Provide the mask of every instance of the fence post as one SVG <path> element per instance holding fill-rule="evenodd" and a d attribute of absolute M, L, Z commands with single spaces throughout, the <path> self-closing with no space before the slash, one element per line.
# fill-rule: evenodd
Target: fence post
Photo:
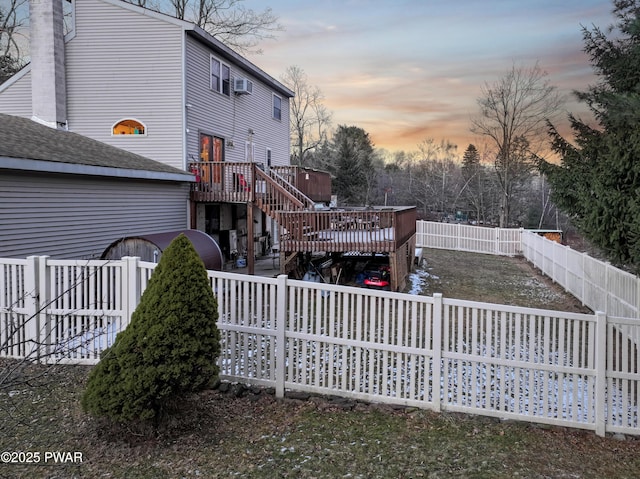
<path fill-rule="evenodd" d="M 121 321 L 120 331 L 124 330 L 130 322 L 132 313 L 134 312 L 138 304 L 140 297 L 140 275 L 138 269 L 140 258 L 126 256 L 122 258 L 121 280 L 122 286 L 122 310 L 123 312 Z"/>
<path fill-rule="evenodd" d="M 585 263 L 586 259 L 584 259 L 588 256 L 586 252 L 583 252 L 581 256 L 581 280 L 582 278 L 581 296 L 580 298 L 582 306 L 585 306 L 586 293 L 585 286 L 586 282 L 585 275 L 586 277 L 585 270 Z"/>
<path fill-rule="evenodd" d="M 595 353 L 596 378 L 595 391 L 595 431 L 598 436 L 604 437 L 606 430 L 606 423 L 605 410 L 611 410 L 611 404 L 606 408 L 606 386 L 607 380 L 606 375 L 607 317 L 604 312 L 598 311 L 596 314 L 596 330 Z"/>
<path fill-rule="evenodd" d="M 604 281 L 605 299 L 604 312 L 607 314 L 617 314 L 611 311 L 610 302 L 611 289 L 610 282 L 610 277 L 611 273 L 610 271 L 611 265 L 607 263 L 605 266 L 605 283 Z"/>
<path fill-rule="evenodd" d="M 40 300 L 42 292 L 39 291 L 39 256 L 28 256 L 24 272 L 24 298 L 15 297 L 15 302 L 24 301 L 24 316 L 25 320 L 24 329 L 24 350 L 17 353 L 27 358 L 34 358 L 39 360 L 42 352 L 40 349 L 41 340 L 40 333 Z M 11 346 L 14 340 L 19 340 L 20 336 L 18 335 L 14 338 L 8 338 L 7 346 Z M 9 335 L 12 328 L 6 328 Z M 18 346 L 19 351 L 23 349 L 23 347 Z M 9 300 L 10 306 L 12 299 Z"/>
<path fill-rule="evenodd" d="M 276 299 L 276 337 L 275 386 L 275 394 L 277 398 L 283 398 L 285 390 L 286 370 L 286 339 L 287 317 L 287 275 L 282 274 L 277 276 Z"/>
<path fill-rule="evenodd" d="M 569 281 L 569 247 L 564 245 L 562 250 L 564 254 L 564 281 L 562 286 L 566 290 L 564 291 L 568 291 Z"/>
<path fill-rule="evenodd" d="M 517 245 L 516 248 L 518 249 L 513 253 L 518 254 L 518 253 L 523 254 L 527 259 L 527 255 L 524 252 L 524 244 L 523 246 L 524 238 L 524 231 L 525 231 L 523 227 L 522 226 L 519 230 Z"/>
<path fill-rule="evenodd" d="M 432 348 L 432 398 L 434 407 L 437 412 L 441 411 L 441 402 L 442 364 L 441 366 L 443 344 L 442 346 L 442 320 L 443 298 L 441 293 L 434 293 L 433 296 L 434 301 L 433 306 L 433 325 Z"/>
<path fill-rule="evenodd" d="M 636 317 L 640 317 L 640 278 L 636 277 L 636 296 L 635 309 L 635 313 Z"/>

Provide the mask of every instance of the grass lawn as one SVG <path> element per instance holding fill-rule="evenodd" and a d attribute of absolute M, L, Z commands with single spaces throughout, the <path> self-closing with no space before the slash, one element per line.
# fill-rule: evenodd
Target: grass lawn
<path fill-rule="evenodd" d="M 260 478 L 453 478 L 631 478 L 640 476 L 640 441 L 632 438 L 597 437 L 593 432 L 550 427 L 457 414 L 391 407 L 318 397 L 277 400 L 265 391 L 231 387 L 228 391 L 208 390 L 185 400 L 156 436 L 146 436 L 137 431 L 106 424 L 83 414 L 78 405 L 89 367 L 29 365 L 23 376 L 30 384 L 14 384 L 9 388 L 0 387 L 0 450 L 40 453 L 39 464 L 0 464 L 0 478 L 232 478 L 237 477 Z M 428 250 L 426 271 L 416 276 L 416 286 L 426 294 L 438 291 L 450 297 L 508 303 L 534 307 L 583 309 L 517 259 Z M 82 463 L 54 464 L 51 459 L 44 463 L 45 452 L 81 452 Z M 0 376 L 13 362 L 6 360 L 0 362 Z M 482 271 L 481 282 L 469 278 L 470 272 Z"/>

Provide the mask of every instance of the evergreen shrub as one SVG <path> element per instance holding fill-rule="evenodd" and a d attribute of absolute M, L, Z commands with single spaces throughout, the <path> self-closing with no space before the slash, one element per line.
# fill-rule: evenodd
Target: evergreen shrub
<path fill-rule="evenodd" d="M 205 267 L 187 237 L 181 234 L 165 250 L 131 319 L 129 326 L 118 335 L 112 347 L 105 351 L 100 362 L 91 372 L 81 402 L 84 410 L 93 415 L 121 422 L 150 421 L 157 425 L 169 406 L 188 394 L 205 389 L 213 384 L 218 375 L 217 358 L 220 352 L 220 334 L 216 324 L 218 319 L 217 302 L 210 285 Z"/>

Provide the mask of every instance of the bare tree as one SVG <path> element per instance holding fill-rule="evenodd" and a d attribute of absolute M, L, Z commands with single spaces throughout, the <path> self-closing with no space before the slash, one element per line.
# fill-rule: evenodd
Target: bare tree
<path fill-rule="evenodd" d="M 154 9 L 173 15 L 178 18 L 189 21 L 194 23 L 230 47 L 241 52 L 251 52 L 260 53 L 255 48 L 262 40 L 274 38 L 276 32 L 283 30 L 283 26 L 278 23 L 278 17 L 274 15 L 271 8 L 266 8 L 260 12 L 255 11 L 242 5 L 243 0 L 160 0 L 156 5 L 147 4 L 146 0 L 124 0 L 136 4 L 146 4 L 147 8 Z"/>
<path fill-rule="evenodd" d="M 28 18 L 28 0 L 4 0 L 0 5 L 0 83 L 6 80 L 18 70 L 22 67 L 24 57 L 21 46 L 24 42 L 23 34 Z"/>
<path fill-rule="evenodd" d="M 56 366 L 64 364 L 73 364 L 73 358 L 88 355 L 90 351 L 94 351 L 96 344 L 110 345 L 115 338 L 116 330 L 112 318 L 104 315 L 94 318 L 91 324 L 85 316 L 82 320 L 69 322 L 65 330 L 64 325 L 75 311 L 71 311 L 66 316 L 59 315 L 52 320 L 52 324 L 40 324 L 38 319 L 43 312 L 52 307 L 63 297 L 76 297 L 78 290 L 85 292 L 89 290 L 88 284 L 103 273 L 106 263 L 88 272 L 81 268 L 76 277 L 70 280 L 68 286 L 46 302 L 40 302 L 40 295 L 35 291 L 25 291 L 5 306 L 0 322 L 0 393 L 8 398 L 0 404 L 0 430 L 5 430 L 18 424 L 28 424 L 33 420 L 28 407 L 24 407 L 24 402 L 34 388 L 50 384 L 56 380 L 52 373 Z M 38 305 L 35 313 L 27 316 L 21 311 L 26 303 L 34 302 Z M 88 306 L 98 308 L 102 300 L 98 292 L 94 304 Z M 34 366 L 38 363 L 47 364 L 46 368 Z"/>
<path fill-rule="evenodd" d="M 530 68 L 512 66 L 505 76 L 492 85 L 485 84 L 482 90 L 482 95 L 478 100 L 481 112 L 480 116 L 472 120 L 472 132 L 489 138 L 496 148 L 495 161 L 495 168 L 502 191 L 502 201 L 500 217 L 500 227 L 508 225 L 515 184 L 521 180 L 522 162 L 527 155 L 523 155 L 522 147 L 525 143 L 527 148 L 533 155 L 539 153 L 546 136 L 547 120 L 556 116 L 563 100 L 554 86 L 550 85 L 546 74 L 537 63 Z"/>
<path fill-rule="evenodd" d="M 289 66 L 282 77 L 282 82 L 293 91 L 295 95 L 290 101 L 290 123 L 293 161 L 301 166 L 305 166 L 305 157 L 308 152 L 317 148 L 327 137 L 327 132 L 331 123 L 331 114 L 323 104 L 324 96 L 320 89 L 316 86 L 311 86 L 304 71 L 299 66 Z"/>
<path fill-rule="evenodd" d="M 457 146 L 448 141 L 443 141 L 436 143 L 434 139 L 425 139 L 418 146 L 418 152 L 416 158 L 416 178 L 417 194 L 416 201 L 423 204 L 425 215 L 436 210 L 440 216 L 446 215 L 456 208 L 455 199 L 460 188 L 461 177 L 459 168 L 455 163 Z"/>

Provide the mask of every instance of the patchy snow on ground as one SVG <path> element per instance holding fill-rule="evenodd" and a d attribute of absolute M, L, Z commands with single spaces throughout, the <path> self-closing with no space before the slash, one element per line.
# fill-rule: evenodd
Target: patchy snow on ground
<path fill-rule="evenodd" d="M 418 269 L 409 275 L 409 280 L 412 286 L 408 292 L 408 294 L 416 295 L 420 295 L 427 284 L 430 278 L 435 280 L 439 279 L 436 275 L 431 275 L 427 270 Z"/>

